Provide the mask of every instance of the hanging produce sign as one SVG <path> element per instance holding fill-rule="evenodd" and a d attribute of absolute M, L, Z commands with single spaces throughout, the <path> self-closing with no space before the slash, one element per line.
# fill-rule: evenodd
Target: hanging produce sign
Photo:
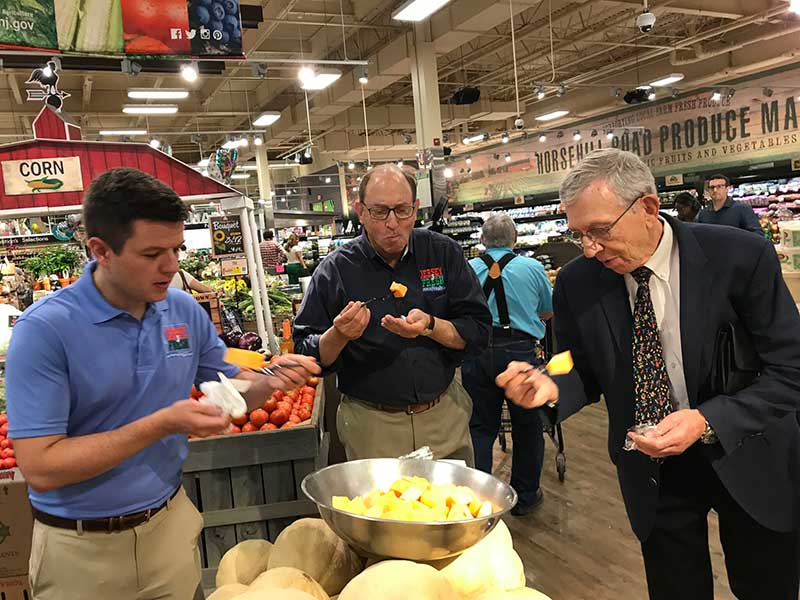
<path fill-rule="evenodd" d="M 3 0 L 0 4 L 0 48 L 60 50 L 64 52 L 139 56 L 160 55 L 201 57 L 206 56 L 243 56 L 241 19 L 238 0 Z"/>
<path fill-rule="evenodd" d="M 70 157 L 60 158 L 49 158 L 6 161 L 1 162 L 5 191 L 5 195 L 21 195 L 45 193 L 84 191 L 80 161 L 80 157 Z"/>
<path fill-rule="evenodd" d="M 244 254 L 244 245 L 241 221 L 238 216 L 225 216 L 221 217 L 209 217 L 209 224 L 212 244 L 211 249 L 212 255 L 216 257 L 234 255 Z"/>

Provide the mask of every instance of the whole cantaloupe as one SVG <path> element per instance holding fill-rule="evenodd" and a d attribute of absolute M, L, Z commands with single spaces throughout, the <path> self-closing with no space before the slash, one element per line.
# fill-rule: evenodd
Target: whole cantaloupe
<path fill-rule="evenodd" d="M 342 539 L 338 537 L 322 519 L 307 518 L 298 520 L 282 531 L 276 540 L 271 553 L 268 568 L 269 570 L 280 567 L 292 567 L 304 572 L 321 585 L 328 595 L 338 594 L 351 579 L 361 572 L 363 565 L 361 560 L 357 555 Z"/>
<path fill-rule="evenodd" d="M 548 596 L 538 591 L 531 588 L 523 588 L 509 591 L 502 591 L 496 590 L 480 595 L 477 600 L 552 600 Z"/>
<path fill-rule="evenodd" d="M 307 574 L 297 569 L 290 567 L 277 567 L 263 573 L 257 577 L 250 587 L 253 589 L 268 588 L 287 589 L 295 589 L 311 595 L 317 600 L 329 600 L 329 596 L 319 584 Z"/>
<path fill-rule="evenodd" d="M 388 560 L 374 565 L 357 576 L 347 585 L 339 596 L 339 600 L 458 600 L 458 596 L 443 575 L 431 566 L 410 561 Z"/>
<path fill-rule="evenodd" d="M 236 596 L 236 600 L 314 600 L 314 597 L 301 591 L 292 589 L 261 588 L 255 589 L 251 588 L 240 596 Z"/>
<path fill-rule="evenodd" d="M 248 585 L 267 569 L 270 555 L 273 545 L 265 540 L 246 540 L 229 549 L 221 559 L 216 576 L 216 584 L 217 588 L 230 584 L 238 583 Z"/>
<path fill-rule="evenodd" d="M 237 583 L 232 583 L 217 588 L 207 600 L 231 600 L 238 597 L 249 589 L 248 586 Z"/>

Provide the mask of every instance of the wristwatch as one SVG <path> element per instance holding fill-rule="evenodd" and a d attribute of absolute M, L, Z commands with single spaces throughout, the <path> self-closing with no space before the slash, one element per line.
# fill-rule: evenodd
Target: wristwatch
<path fill-rule="evenodd" d="M 432 334 L 435 326 L 435 317 L 431 314 L 429 317 L 429 321 L 426 329 L 421 332 L 420 335 L 427 337 Z"/>
<path fill-rule="evenodd" d="M 719 439 L 716 433 L 706 419 L 705 424 L 706 426 L 704 431 L 700 438 L 701 443 L 704 444 L 709 445 L 717 443 Z"/>

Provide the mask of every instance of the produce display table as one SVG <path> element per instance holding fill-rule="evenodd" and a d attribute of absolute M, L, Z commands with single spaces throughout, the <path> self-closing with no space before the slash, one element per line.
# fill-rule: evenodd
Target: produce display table
<path fill-rule="evenodd" d="M 220 560 L 227 550 L 246 539 L 263 539 L 274 541 L 283 529 L 300 517 L 318 514 L 315 504 L 306 498 L 300 488 L 303 477 L 327 465 L 329 441 L 329 435 L 324 426 L 325 402 L 324 385 L 318 385 L 310 424 L 280 430 L 248 433 L 191 440 L 189 446 L 189 454 L 184 465 L 183 484 L 189 497 L 203 515 L 206 524 L 199 540 L 204 588 L 213 590 L 216 571 Z"/>

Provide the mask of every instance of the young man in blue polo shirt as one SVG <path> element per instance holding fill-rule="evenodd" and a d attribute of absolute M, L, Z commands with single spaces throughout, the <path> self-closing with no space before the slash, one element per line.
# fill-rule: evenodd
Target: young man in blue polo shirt
<path fill-rule="evenodd" d="M 201 579 L 197 541 L 204 521 L 181 488 L 181 469 L 188 452 L 187 434 L 205 436 L 225 430 L 230 420 L 215 408 L 188 399 L 193 383 L 217 379 L 217 372 L 251 383 L 245 398 L 253 408 L 275 389 L 294 388 L 319 370 L 313 360 L 296 356 L 279 358 L 302 366 L 281 368 L 281 378 L 269 378 L 245 372 L 224 362 L 225 348 L 204 311 L 188 294 L 168 287 L 177 269 L 187 210 L 173 189 L 135 169 L 114 169 L 96 178 L 84 198 L 84 223 L 93 260 L 77 283 L 34 304 L 19 318 L 7 357 L 7 396 L 10 435 L 14 438 L 19 465 L 29 484 L 35 520 L 29 575 L 35 600 L 103 598 L 186 600 L 192 597 Z"/>
<path fill-rule="evenodd" d="M 743 202 L 734 201 L 729 195 L 731 188 L 729 178 L 724 175 L 713 175 L 708 182 L 707 187 L 711 197 L 711 202 L 698 214 L 697 221 L 701 223 L 730 226 L 750 231 L 763 237 L 764 233 L 757 216 L 750 205 Z"/>
<path fill-rule="evenodd" d="M 483 226 L 481 240 L 488 250 L 484 255 L 469 262 L 483 287 L 493 319 L 493 332 L 490 346 L 476 359 L 466 362 L 462 368 L 463 383 L 473 400 L 473 413 L 469 424 L 475 455 L 476 468 L 492 473 L 492 450 L 500 428 L 502 405 L 506 401 L 504 391 L 496 385 L 495 379 L 513 360 L 535 363 L 536 343 L 545 336 L 545 321 L 553 316 L 552 288 L 542 264 L 535 259 L 516 255 L 513 251 L 517 238 L 515 223 L 505 212 L 499 212 L 489 217 Z M 519 495 L 519 502 L 511 511 L 516 516 L 527 514 L 540 504 L 543 498 L 539 485 L 543 461 L 544 445 L 542 423 L 537 409 L 524 409 L 508 401 L 511 421 L 513 449 L 511 484 Z"/>

